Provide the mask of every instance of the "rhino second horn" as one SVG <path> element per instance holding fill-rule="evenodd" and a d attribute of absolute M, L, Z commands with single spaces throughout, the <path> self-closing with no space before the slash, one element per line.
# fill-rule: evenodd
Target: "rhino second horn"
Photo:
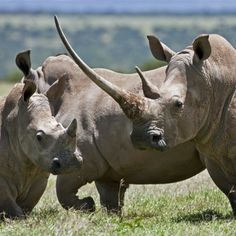
<path fill-rule="evenodd" d="M 135 67 L 135 68 L 141 79 L 142 83 L 143 92 L 145 97 L 152 99 L 156 99 L 160 97 L 159 93 L 158 88 L 154 85 L 146 78 L 145 77 L 144 75 L 138 66 Z"/>
<path fill-rule="evenodd" d="M 76 137 L 77 127 L 77 121 L 78 120 L 74 119 L 73 120 L 67 128 L 67 130 L 66 131 L 69 136 L 73 138 Z"/>

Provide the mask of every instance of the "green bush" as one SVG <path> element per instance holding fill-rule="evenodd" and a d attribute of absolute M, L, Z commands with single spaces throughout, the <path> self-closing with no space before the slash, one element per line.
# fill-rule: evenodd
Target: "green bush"
<path fill-rule="evenodd" d="M 167 65 L 167 63 L 165 62 L 154 59 L 148 61 L 147 62 L 140 66 L 143 71 L 151 70 L 157 68 Z"/>
<path fill-rule="evenodd" d="M 21 81 L 21 79 L 23 76 L 21 72 L 19 71 L 12 71 L 14 72 L 9 72 L 11 73 L 7 74 L 5 78 L 2 78 L 7 82 L 12 83 L 16 83 Z"/>

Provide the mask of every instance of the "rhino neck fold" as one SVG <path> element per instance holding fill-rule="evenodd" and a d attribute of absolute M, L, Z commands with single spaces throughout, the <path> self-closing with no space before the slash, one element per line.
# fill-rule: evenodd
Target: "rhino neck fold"
<path fill-rule="evenodd" d="M 6 100 L 4 106 L 2 110 L 2 118 L 1 137 L 1 141 L 2 143 L 4 139 L 5 144 L 3 144 L 7 147 L 8 151 L 8 160 L 12 168 L 17 168 L 17 169 L 20 173 L 24 170 L 29 169 L 33 171 L 39 169 L 32 162 L 25 154 L 21 147 L 22 144 L 20 139 L 21 137 L 18 133 L 19 130 L 22 124 L 20 119 L 18 118 L 22 116 L 18 116 L 19 108 L 18 108 L 15 100 L 18 96 L 13 97 L 13 99 L 9 99 L 9 96 Z M 22 119 L 24 119 L 23 116 Z"/>
<path fill-rule="evenodd" d="M 25 154 L 21 147 L 21 145 L 22 145 L 17 132 L 18 128 L 16 125 L 19 124 L 18 119 L 13 119 L 5 123 L 9 126 L 8 127 L 6 130 L 6 132 L 8 143 L 10 154 L 11 156 L 15 156 L 14 157 L 12 161 L 16 161 L 14 159 L 18 159 L 17 160 L 17 165 L 19 166 L 19 169 L 29 169 L 29 168 L 33 170 L 38 168 L 32 162 Z"/>
<path fill-rule="evenodd" d="M 209 154 L 217 154 L 220 148 L 222 152 L 228 143 L 223 142 L 227 139 L 226 122 L 228 113 L 228 109 L 235 95 L 235 91 L 234 86 L 228 86 L 220 92 L 213 88 L 214 93 L 210 102 L 210 108 L 208 112 L 208 115 L 206 123 L 199 132 L 195 140 L 195 141 L 200 152 L 202 151 Z"/>

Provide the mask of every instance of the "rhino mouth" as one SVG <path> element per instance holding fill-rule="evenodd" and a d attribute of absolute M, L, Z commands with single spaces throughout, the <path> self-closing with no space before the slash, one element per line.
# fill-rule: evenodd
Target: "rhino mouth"
<path fill-rule="evenodd" d="M 155 137 L 155 135 L 152 139 L 151 143 L 153 147 L 153 148 L 157 149 L 157 150 L 162 152 L 167 150 L 167 145 L 164 139 L 163 138 Z"/>
<path fill-rule="evenodd" d="M 58 170 L 52 169 L 51 167 L 50 172 L 51 174 L 55 175 L 59 175 L 60 173 L 60 171 Z"/>

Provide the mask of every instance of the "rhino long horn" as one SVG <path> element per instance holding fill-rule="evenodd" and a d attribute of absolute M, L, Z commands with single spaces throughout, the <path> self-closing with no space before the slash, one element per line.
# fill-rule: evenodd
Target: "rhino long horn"
<path fill-rule="evenodd" d="M 68 127 L 67 126 L 66 132 L 69 136 L 73 138 L 76 137 L 77 127 L 77 120 L 75 119 L 74 118 Z"/>
<path fill-rule="evenodd" d="M 141 114 L 143 110 L 144 102 L 143 103 L 144 98 L 135 94 L 128 92 L 127 92 L 115 85 L 111 83 L 99 75 L 84 62 L 74 50 L 71 46 L 66 37 L 62 29 L 56 16 L 54 16 L 55 24 L 59 35 L 64 45 L 75 62 L 86 75 L 95 83 L 102 89 L 107 93 L 118 103 L 125 113 L 127 117 L 133 120 L 133 119 L 137 119 Z"/>
<path fill-rule="evenodd" d="M 145 97 L 153 99 L 156 99 L 160 97 L 159 91 L 157 87 L 150 82 L 144 75 L 138 66 L 135 67 L 135 68 L 141 79 L 142 83 L 143 92 Z"/>

